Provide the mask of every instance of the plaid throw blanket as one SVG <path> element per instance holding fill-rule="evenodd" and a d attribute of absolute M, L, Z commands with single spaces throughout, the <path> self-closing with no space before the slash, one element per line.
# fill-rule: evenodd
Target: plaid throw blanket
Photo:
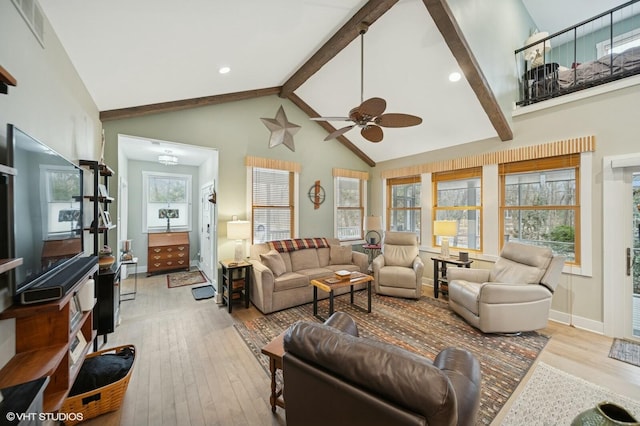
<path fill-rule="evenodd" d="M 297 250 L 313 248 L 326 248 L 330 246 L 326 238 L 302 238 L 300 239 L 293 239 L 270 241 L 268 243 L 270 248 L 274 249 L 279 252 L 289 252 Z"/>

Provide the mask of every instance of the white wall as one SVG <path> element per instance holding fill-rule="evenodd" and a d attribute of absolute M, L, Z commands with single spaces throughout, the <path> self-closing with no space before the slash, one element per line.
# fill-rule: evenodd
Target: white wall
<path fill-rule="evenodd" d="M 97 108 L 69 60 L 48 22 L 44 22 L 45 48 L 40 45 L 13 4 L 9 0 L 0 2 L 0 65 L 15 77 L 18 83 L 16 87 L 10 87 L 7 95 L 0 94 L 0 161 L 4 163 L 7 139 L 6 124 L 11 123 L 75 162 L 79 159 L 96 159 L 101 129 Z M 0 366 L 4 365 L 15 353 L 15 328 L 13 320 L 0 321 Z M 11 302 L 4 282 L 0 286 L 0 311 L 4 310 Z M 5 221 L 4 212 L 0 211 L 0 223 Z M 0 276 L 0 282 L 7 279 Z"/>

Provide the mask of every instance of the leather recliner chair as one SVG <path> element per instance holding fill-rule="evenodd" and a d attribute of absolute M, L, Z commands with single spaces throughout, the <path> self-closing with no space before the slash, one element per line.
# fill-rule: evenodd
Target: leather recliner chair
<path fill-rule="evenodd" d="M 358 337 L 357 325 L 347 313 L 336 312 L 324 324 L 299 322 L 290 327 L 284 338 L 283 376 L 287 426 L 365 425 L 369 426 L 436 425 L 474 425 L 479 405 L 481 381 L 480 364 L 474 356 L 466 350 L 451 347 L 441 351 L 433 361 L 390 344 Z"/>
<path fill-rule="evenodd" d="M 447 268 L 449 307 L 472 325 L 485 333 L 513 333 L 536 330 L 546 327 L 553 293 L 558 284 L 564 263 L 564 257 L 553 255 L 550 248 L 540 247 L 512 242 L 507 242 L 504 246 L 499 258 L 491 269 Z"/>
<path fill-rule="evenodd" d="M 422 279 L 424 264 L 419 255 L 418 243 L 416 233 L 404 232 L 386 231 L 382 246 L 382 253 L 373 260 L 372 267 L 374 274 L 374 284 L 376 293 L 391 296 L 419 299 L 422 294 Z"/>

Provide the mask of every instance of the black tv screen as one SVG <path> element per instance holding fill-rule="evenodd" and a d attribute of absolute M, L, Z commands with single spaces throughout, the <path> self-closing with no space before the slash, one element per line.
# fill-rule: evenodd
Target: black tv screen
<path fill-rule="evenodd" d="M 15 296 L 30 287 L 42 284 L 55 273 L 63 268 L 69 262 L 83 253 L 83 181 L 81 168 L 53 150 L 10 123 L 8 129 L 7 159 L 8 165 L 16 169 L 16 175 L 9 178 L 9 210 L 8 215 L 11 232 L 9 234 L 9 257 L 23 259 L 22 265 L 13 270 L 12 287 Z"/>

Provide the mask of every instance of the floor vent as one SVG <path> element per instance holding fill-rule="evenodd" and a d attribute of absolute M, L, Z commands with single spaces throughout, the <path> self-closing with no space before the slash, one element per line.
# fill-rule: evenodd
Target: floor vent
<path fill-rule="evenodd" d="M 44 14 L 37 0 L 12 0 L 12 1 L 37 39 L 44 49 Z"/>

